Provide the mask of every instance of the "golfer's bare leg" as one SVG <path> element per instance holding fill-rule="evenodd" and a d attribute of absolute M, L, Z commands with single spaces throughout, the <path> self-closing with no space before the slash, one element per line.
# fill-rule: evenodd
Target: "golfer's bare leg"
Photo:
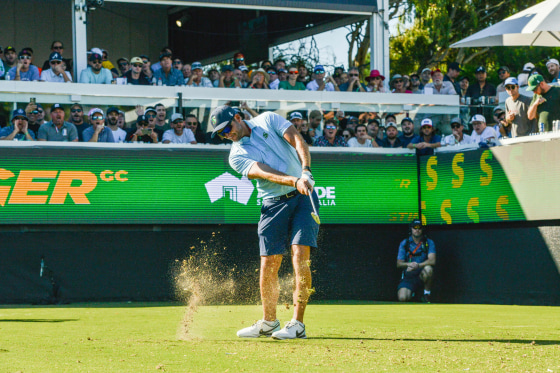
<path fill-rule="evenodd" d="M 294 314 L 293 318 L 303 323 L 304 312 L 309 298 L 309 291 L 312 287 L 312 282 L 310 266 L 310 246 L 292 245 L 292 256 L 295 278 L 295 288 L 293 296 L 294 308 Z"/>
<path fill-rule="evenodd" d="M 424 288 L 427 292 L 431 290 L 433 275 L 433 267 L 428 265 L 429 266 L 425 266 L 420 275 L 421 280 L 424 282 Z"/>
<path fill-rule="evenodd" d="M 260 280 L 261 300 L 262 300 L 264 320 L 268 321 L 272 321 L 276 320 L 276 310 L 279 293 L 278 271 L 282 261 L 282 255 L 273 255 L 269 256 L 261 256 Z"/>
<path fill-rule="evenodd" d="M 412 292 L 410 289 L 406 288 L 403 287 L 398 290 L 398 301 L 402 302 L 406 302 L 411 300 L 412 296 Z"/>

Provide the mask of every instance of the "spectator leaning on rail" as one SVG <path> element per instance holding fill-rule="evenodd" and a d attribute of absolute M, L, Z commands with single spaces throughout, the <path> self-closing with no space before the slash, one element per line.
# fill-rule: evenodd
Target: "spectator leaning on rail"
<path fill-rule="evenodd" d="M 345 92 L 366 92 L 366 86 L 360 82 L 360 72 L 358 68 L 353 67 L 348 70 L 349 81 L 340 85 L 340 91 Z"/>
<path fill-rule="evenodd" d="M 463 133 L 464 127 L 459 117 L 456 117 L 451 120 L 451 124 L 452 134 L 444 137 L 441 142 L 443 146 L 460 145 L 468 144 L 472 143 L 472 138 L 468 135 Z"/>
<path fill-rule="evenodd" d="M 64 54 L 64 46 L 62 42 L 60 41 L 53 41 L 51 45 L 51 55 L 54 51 L 55 52 L 59 53 L 62 57 Z M 66 67 L 66 71 L 70 71 L 71 73 L 73 66 L 72 59 L 66 58 L 62 58 L 62 62 L 64 63 Z M 51 65 L 50 64 L 50 59 L 44 61 L 42 68 L 43 71 L 49 69 Z"/>
<path fill-rule="evenodd" d="M 432 120 L 426 117 L 421 123 L 420 135 L 416 136 L 407 146 L 408 149 L 416 149 L 416 155 L 434 155 L 434 149 L 441 146 L 441 138 L 439 135 L 435 135 Z"/>
<path fill-rule="evenodd" d="M 481 97 L 496 97 L 496 87 L 492 84 L 487 81 L 487 72 L 484 66 L 479 66 L 475 71 L 476 82 L 469 86 L 467 91 L 466 96 L 474 99 L 478 99 Z"/>
<path fill-rule="evenodd" d="M 366 125 L 362 124 L 358 124 L 355 128 L 355 137 L 351 137 L 347 142 L 349 147 L 365 147 L 372 148 L 372 139 L 368 136 L 367 129 Z M 346 129 L 352 131 L 351 127 Z"/>
<path fill-rule="evenodd" d="M 511 77 L 505 80 L 505 89 L 509 96 L 506 100 L 505 103 L 506 116 L 504 125 L 505 129 L 509 132 L 511 137 L 526 136 L 538 131 L 536 118 L 532 119 L 528 119 L 528 109 L 531 104 L 532 98 L 519 94 L 519 87 L 517 79 L 513 77 Z"/>
<path fill-rule="evenodd" d="M 234 68 L 230 65 L 222 66 L 221 71 L 218 87 L 223 88 L 241 88 L 241 81 L 233 74 Z"/>
<path fill-rule="evenodd" d="M 399 139 L 401 143 L 403 148 L 406 148 L 408 145 L 413 139 L 415 137 L 414 132 L 414 123 L 412 119 L 408 117 L 406 117 L 401 121 L 401 125 L 402 133 L 399 137 Z"/>
<path fill-rule="evenodd" d="M 550 85 L 546 83 L 542 75 L 533 75 L 529 77 L 527 91 L 533 91 L 534 93 L 533 98 L 529 107 L 527 115 L 529 120 L 536 119 L 539 126 L 539 130 L 550 131 L 552 130 L 553 121 L 560 120 L 560 87 Z"/>
<path fill-rule="evenodd" d="M 105 126 L 105 118 L 103 110 L 99 108 L 94 108 L 90 110 L 89 115 L 92 126 L 91 126 L 84 130 L 83 135 L 84 142 L 104 142 L 111 143 L 115 142 L 111 130 Z M 116 108 L 111 108 L 118 110 Z"/>
<path fill-rule="evenodd" d="M 129 133 L 129 136 L 127 140 L 134 143 L 138 142 L 145 143 L 158 143 L 158 138 L 157 133 L 152 129 L 154 128 L 149 128 L 149 123 L 144 115 L 140 115 L 137 119 L 136 127 L 135 131 L 133 128 Z"/>
<path fill-rule="evenodd" d="M 431 74 L 432 78 L 432 82 L 425 85 L 424 90 L 425 94 L 427 89 L 432 89 L 432 94 L 437 95 L 455 95 L 457 94 L 453 85 L 451 81 L 444 81 L 443 73 L 438 69 L 434 69 Z"/>
<path fill-rule="evenodd" d="M 278 89 L 281 90 L 307 90 L 303 82 L 297 81 L 298 75 L 299 77 L 299 72 L 296 67 L 291 66 L 289 70 L 288 80 L 283 82 L 279 82 Z M 270 70 L 272 69 L 269 69 L 269 76 L 270 74 Z M 272 84 L 269 85 L 272 87 Z"/>
<path fill-rule="evenodd" d="M 80 83 L 89 84 L 111 84 L 113 77 L 111 71 L 103 67 L 102 66 L 102 56 L 97 53 L 92 53 L 89 58 L 91 65 L 81 71 L 79 81 Z"/>
<path fill-rule="evenodd" d="M 141 57 L 132 57 L 130 64 L 131 68 L 123 75 L 127 80 L 127 84 L 136 85 L 150 85 L 152 84 L 149 77 L 143 72 L 143 67 L 144 63 Z"/>
<path fill-rule="evenodd" d="M 321 136 L 314 141 L 314 146 L 323 147 L 348 147 L 348 145 L 342 136 L 337 136 L 337 129 L 338 131 L 337 121 L 334 119 L 329 119 L 325 121 L 325 127 L 323 132 L 323 136 Z"/>
<path fill-rule="evenodd" d="M 185 121 L 182 114 L 178 113 L 174 113 L 171 118 L 172 125 L 172 129 L 166 131 L 163 135 L 163 143 L 166 144 L 172 143 L 175 144 L 197 144 L 195 137 L 193 133 L 189 128 L 185 128 Z"/>
<path fill-rule="evenodd" d="M 0 140 L 15 141 L 35 141 L 35 135 L 32 130 L 28 129 L 28 119 L 24 110 L 20 108 L 13 111 L 11 121 L 12 125 L 4 127 L 0 131 Z"/>
<path fill-rule="evenodd" d="M 325 68 L 321 65 L 316 65 L 313 72 L 314 72 L 315 79 L 311 81 L 307 84 L 306 89 L 312 91 L 340 91 L 334 80 L 331 76 L 325 77 Z"/>
<path fill-rule="evenodd" d="M 16 50 L 13 46 L 9 46 L 5 48 L 4 53 L 4 61 L 3 61 L 6 72 L 8 72 L 11 68 L 16 67 L 17 61 L 17 52 Z"/>
<path fill-rule="evenodd" d="M 8 72 L 11 80 L 24 81 L 38 81 L 40 77 L 38 68 L 34 65 L 32 65 L 33 56 L 33 52 L 31 48 L 24 48 L 19 52 L 17 63 L 15 67 L 11 68 Z"/>
<path fill-rule="evenodd" d="M 43 70 L 41 74 L 41 80 L 49 82 L 72 82 L 72 78 L 69 72 L 65 70 L 65 66 L 63 63 L 62 56 L 57 52 L 52 52 L 49 57 L 50 69 Z"/>
<path fill-rule="evenodd" d="M 74 124 L 77 130 L 78 136 L 79 141 L 83 141 L 83 134 L 84 130 L 91 126 L 84 121 L 84 114 L 82 105 L 78 103 L 74 103 L 70 109 L 70 123 Z"/>
<path fill-rule="evenodd" d="M 383 148 L 402 148 L 403 145 L 398 135 L 397 123 L 391 121 L 386 123 L 386 127 L 385 129 L 386 133 L 386 137 L 382 140 L 381 140 Z"/>
<path fill-rule="evenodd" d="M 55 104 L 50 108 L 51 117 L 51 121 L 43 124 L 39 129 L 37 137 L 39 141 L 64 141 L 77 142 L 78 140 L 77 128 L 71 123 L 64 121 L 65 113 L 61 104 Z"/>
<path fill-rule="evenodd" d="M 487 127 L 486 120 L 484 116 L 479 114 L 475 114 L 471 119 L 471 124 L 473 128 L 473 132 L 471 133 L 471 137 L 472 143 L 478 144 L 482 146 L 489 143 L 498 143 L 498 136 L 492 127 Z"/>
<path fill-rule="evenodd" d="M 190 129 L 193 133 L 195 137 L 196 142 L 199 143 L 206 143 L 206 135 L 200 127 L 200 124 L 196 116 L 192 114 L 189 114 L 185 116 L 185 127 L 186 129 Z"/>
<path fill-rule="evenodd" d="M 161 67 L 160 69 L 154 71 L 154 77 L 156 80 L 158 85 L 171 86 L 180 86 L 184 85 L 184 77 L 182 73 L 178 70 L 172 67 L 172 54 L 165 52 L 160 55 L 159 59 Z"/>
<path fill-rule="evenodd" d="M 370 75 L 364 79 L 369 83 L 366 87 L 366 91 L 371 92 L 387 93 L 389 92 L 385 87 L 383 83 L 385 79 L 385 77 L 377 70 L 371 70 Z"/>
<path fill-rule="evenodd" d="M 187 87 L 202 87 L 211 88 L 213 87 L 212 83 L 209 78 L 203 76 L 202 64 L 199 62 L 193 62 L 191 66 L 192 70 L 191 78 L 183 79 Z"/>
<path fill-rule="evenodd" d="M 106 118 L 106 125 L 108 129 L 112 131 L 113 138 L 115 143 L 122 143 L 126 140 L 127 134 L 123 129 L 119 127 L 119 123 L 120 117 L 122 112 L 118 108 L 114 107 L 110 107 L 107 111 Z"/>

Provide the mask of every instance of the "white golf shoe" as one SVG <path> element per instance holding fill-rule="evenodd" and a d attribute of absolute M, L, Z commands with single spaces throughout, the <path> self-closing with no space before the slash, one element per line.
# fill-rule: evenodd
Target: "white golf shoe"
<path fill-rule="evenodd" d="M 300 338 L 301 339 L 305 339 L 307 338 L 305 330 L 305 325 L 302 323 L 294 319 L 293 319 L 287 323 L 284 328 L 276 332 L 272 333 L 272 338 L 277 340 L 292 339 Z"/>
<path fill-rule="evenodd" d="M 237 332 L 237 336 L 243 338 L 257 338 L 263 336 L 269 337 L 275 332 L 280 331 L 280 324 L 278 320 L 272 321 L 259 320 L 256 323 L 249 327 L 242 329 Z"/>

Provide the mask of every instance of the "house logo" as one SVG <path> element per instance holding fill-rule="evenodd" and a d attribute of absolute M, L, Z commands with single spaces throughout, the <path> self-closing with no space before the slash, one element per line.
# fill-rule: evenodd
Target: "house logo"
<path fill-rule="evenodd" d="M 211 202 L 211 204 L 222 198 L 227 198 L 231 200 L 242 204 L 247 205 L 250 198 L 255 188 L 250 180 L 245 175 L 240 179 L 226 171 L 225 173 L 205 184 L 206 189 Z"/>

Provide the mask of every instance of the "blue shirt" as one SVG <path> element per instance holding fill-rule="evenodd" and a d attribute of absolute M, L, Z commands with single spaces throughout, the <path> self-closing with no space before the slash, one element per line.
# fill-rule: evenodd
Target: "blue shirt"
<path fill-rule="evenodd" d="M 38 68 L 34 65 L 30 65 L 28 71 L 24 72 L 20 70 L 20 80 L 23 81 L 36 81 L 40 79 L 40 76 Z M 17 69 L 16 65 L 9 70 L 10 80 L 15 80 L 15 78 Z"/>
<path fill-rule="evenodd" d="M 433 155 L 434 153 L 434 149 L 432 148 L 425 148 L 423 149 L 416 149 L 417 155 Z M 412 144 L 417 144 L 423 142 L 427 142 L 424 140 L 424 136 L 417 135 L 409 142 Z M 428 143 L 432 144 L 441 142 L 441 137 L 438 135 L 432 135 L 430 140 Z"/>
<path fill-rule="evenodd" d="M 79 83 L 92 84 L 112 84 L 112 74 L 109 70 L 105 68 L 101 68 L 99 74 L 95 74 L 91 68 L 92 67 L 87 68 L 82 70 L 79 79 Z"/>
<path fill-rule="evenodd" d="M 431 239 L 427 239 L 428 247 L 426 252 L 425 244 L 422 244 L 416 251 L 414 255 L 410 256 L 406 249 L 407 244 L 411 253 L 414 251 L 418 244 L 415 243 L 411 236 L 409 238 L 402 241 L 399 247 L 397 260 L 402 260 L 406 262 L 414 262 L 421 263 L 427 260 L 429 254 L 436 254 L 435 244 Z"/>
<path fill-rule="evenodd" d="M 401 134 L 398 138 L 401 142 L 403 148 L 406 148 L 408 145 L 416 136 L 407 137 L 403 134 Z"/>
<path fill-rule="evenodd" d="M 298 178 L 302 173 L 302 167 L 295 148 L 286 141 L 283 136 L 286 131 L 293 124 L 277 114 L 270 112 L 266 112 L 250 120 L 245 122 L 252 131 L 249 137 L 245 137 L 233 143 L 229 157 L 230 166 L 236 171 L 247 177 L 251 168 L 256 162 L 263 163 L 276 170 Z M 295 189 L 294 187 L 281 185 L 262 179 L 257 179 L 258 198 L 271 198 L 289 193 Z"/>
<path fill-rule="evenodd" d="M 112 130 L 106 127 L 104 127 L 102 131 L 98 134 L 98 141 L 96 142 L 108 142 L 113 143 L 115 142 L 113 137 Z M 92 138 L 94 133 L 94 129 L 93 125 L 83 130 L 82 136 L 84 142 L 89 142 L 91 138 Z"/>
<path fill-rule="evenodd" d="M 184 79 L 183 74 L 178 70 L 172 67 L 167 76 L 163 70 L 164 69 L 155 70 L 153 75 L 156 79 L 156 81 L 162 80 L 163 85 L 168 86 L 180 86 L 184 85 Z"/>
<path fill-rule="evenodd" d="M 10 135 L 14 130 L 14 126 L 10 125 L 5 127 L 0 130 L 0 138 L 6 137 Z M 15 135 L 14 140 L 19 141 L 28 141 L 27 137 L 22 133 L 17 133 L 19 134 Z M 28 132 L 30 136 L 34 139 L 36 138 L 34 132 L 28 128 Z"/>

